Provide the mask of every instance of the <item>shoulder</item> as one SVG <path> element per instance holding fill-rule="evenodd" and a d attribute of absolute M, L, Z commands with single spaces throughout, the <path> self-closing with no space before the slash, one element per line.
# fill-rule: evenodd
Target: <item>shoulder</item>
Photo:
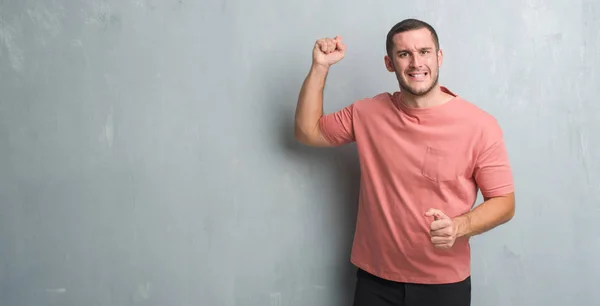
<path fill-rule="evenodd" d="M 477 147 L 479 151 L 483 151 L 497 143 L 503 141 L 503 131 L 500 124 L 494 115 L 475 104 L 460 97 L 459 103 L 461 106 L 460 112 L 463 120 L 469 124 L 468 129 L 474 133 L 472 135 L 478 144 Z"/>
<path fill-rule="evenodd" d="M 499 129 L 500 127 L 498 120 L 489 112 L 485 110 L 473 103 L 463 98 L 459 98 L 459 103 L 461 106 L 461 114 L 474 126 L 472 127 L 485 130 L 494 129 Z"/>

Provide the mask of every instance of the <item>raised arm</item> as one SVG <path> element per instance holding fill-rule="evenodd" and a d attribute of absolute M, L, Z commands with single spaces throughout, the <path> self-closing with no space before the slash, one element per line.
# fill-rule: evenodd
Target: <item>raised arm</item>
<path fill-rule="evenodd" d="M 345 54 L 346 47 L 342 42 L 341 37 L 337 36 L 334 38 L 325 38 L 317 40 L 313 48 L 312 65 L 299 94 L 295 115 L 295 124 L 294 135 L 296 140 L 306 145 L 313 146 L 333 146 L 324 137 L 320 127 L 320 120 L 323 115 L 323 93 L 327 76 L 330 66 L 341 60 Z"/>

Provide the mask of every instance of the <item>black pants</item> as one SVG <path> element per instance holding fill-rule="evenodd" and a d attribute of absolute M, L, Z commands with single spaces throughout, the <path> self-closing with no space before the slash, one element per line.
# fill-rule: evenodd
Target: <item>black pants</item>
<path fill-rule="evenodd" d="M 471 279 L 469 277 L 463 281 L 457 283 L 434 285 L 402 283 L 385 280 L 368 273 L 364 270 L 358 269 L 356 286 L 353 306 L 470 306 L 471 300 Z"/>

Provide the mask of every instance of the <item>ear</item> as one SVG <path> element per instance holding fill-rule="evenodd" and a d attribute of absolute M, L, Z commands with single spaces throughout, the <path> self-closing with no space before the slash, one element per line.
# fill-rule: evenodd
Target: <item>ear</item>
<path fill-rule="evenodd" d="M 389 72 L 395 72 L 395 69 L 390 57 L 387 54 L 384 58 L 384 62 L 386 67 Z"/>
<path fill-rule="evenodd" d="M 443 62 L 443 53 L 441 49 L 438 52 L 438 67 L 441 67 Z"/>

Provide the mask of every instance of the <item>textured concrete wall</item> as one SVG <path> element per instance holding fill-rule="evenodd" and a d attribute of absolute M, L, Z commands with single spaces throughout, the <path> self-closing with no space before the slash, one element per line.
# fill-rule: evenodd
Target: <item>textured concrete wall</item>
<path fill-rule="evenodd" d="M 329 73 L 325 111 L 334 111 L 360 98 L 397 90 L 396 79 L 383 67 L 384 41 L 388 29 L 401 19 L 417 16 L 437 27 L 445 55 L 441 83 L 496 116 L 504 129 L 517 183 L 517 214 L 509 224 L 473 240 L 473 306 L 592 305 L 599 301 L 600 215 L 600 143 L 597 98 L 600 43 L 600 1 L 349 1 L 49 0 L 0 0 L 0 305 L 174 305 L 313 306 L 350 305 L 355 271 L 348 261 L 354 223 L 359 172 L 354 147 L 319 149 L 302 147 L 293 140 L 292 125 L 297 94 L 310 65 L 312 44 L 319 37 L 342 35 L 349 49 L 346 58 Z"/>

